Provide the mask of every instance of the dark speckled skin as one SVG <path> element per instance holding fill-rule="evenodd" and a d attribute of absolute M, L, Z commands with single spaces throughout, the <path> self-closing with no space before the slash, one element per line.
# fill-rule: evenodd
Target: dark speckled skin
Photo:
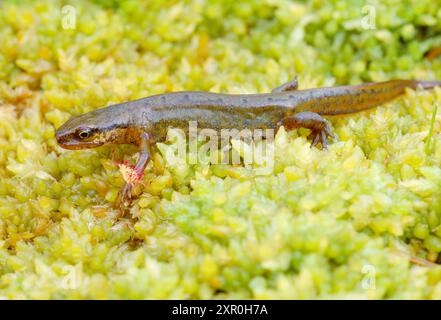
<path fill-rule="evenodd" d="M 392 80 L 391 81 L 350 86 L 331 87 L 263 94 L 221 94 L 206 92 L 180 92 L 161 94 L 100 109 L 78 116 L 68 121 L 57 130 L 56 136 L 59 143 L 62 147 L 73 149 L 89 148 L 110 143 L 124 143 L 139 144 L 139 134 L 146 131 L 154 142 L 164 140 L 168 127 L 188 129 L 189 121 L 198 121 L 198 128 L 209 128 L 217 130 L 234 128 L 239 130 L 244 128 L 253 129 L 275 128 L 280 120 L 297 113 L 306 111 L 316 113 L 320 115 L 334 115 L 354 113 L 377 106 L 393 99 L 404 93 L 406 88 L 414 89 L 418 86 L 427 89 L 440 86 L 441 82 L 437 81 Z M 79 133 L 83 130 L 89 130 L 89 136 L 84 139 L 79 139 Z"/>

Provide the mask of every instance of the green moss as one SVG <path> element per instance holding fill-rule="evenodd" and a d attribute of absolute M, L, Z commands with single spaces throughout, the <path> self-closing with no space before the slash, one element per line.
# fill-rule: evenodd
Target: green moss
<path fill-rule="evenodd" d="M 441 45 L 439 33 L 441 7 L 430 0 L 388 1 L 374 2 L 376 28 L 365 30 L 361 24 L 366 15 L 363 1 L 222 1 L 72 1 L 77 16 L 75 29 L 63 29 L 63 1 L 48 2 L 4 1 L 0 4 L 0 220 L 0 297 L 15 299 L 24 298 L 121 298 L 125 299 L 146 298 L 256 298 L 260 299 L 325 298 L 441 298 L 441 272 L 439 267 L 422 267 L 409 262 L 410 255 L 436 261 L 441 251 L 441 126 L 436 108 L 441 94 L 440 88 L 430 92 L 410 91 L 402 98 L 367 113 L 331 120 L 333 129 L 339 137 L 326 152 L 310 147 L 304 130 L 290 133 L 280 129 L 274 142 L 275 160 L 274 173 L 261 175 L 262 165 L 244 166 L 193 164 L 174 156 L 183 139 L 170 130 L 171 142 L 156 145 L 158 150 L 148 167 L 141 187 L 134 190 L 137 196 L 127 217 L 121 219 L 115 201 L 124 183 L 116 161 L 136 161 L 136 148 L 122 146 L 76 151 L 61 150 L 54 138 L 55 129 L 72 116 L 106 105 L 170 91 L 189 90 L 241 93 L 267 92 L 298 74 L 301 88 L 401 78 L 441 79 L 441 59 L 426 61 L 423 57 L 428 49 Z M 234 150 L 244 158 L 248 152 L 237 144 Z"/>

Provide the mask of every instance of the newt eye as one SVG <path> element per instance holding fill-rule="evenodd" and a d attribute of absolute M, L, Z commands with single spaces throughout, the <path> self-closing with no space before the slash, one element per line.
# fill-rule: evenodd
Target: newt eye
<path fill-rule="evenodd" d="M 88 129 L 83 129 L 79 130 L 78 135 L 79 138 L 81 139 L 85 139 L 89 137 L 90 137 L 91 133 L 91 130 L 87 128 Z"/>

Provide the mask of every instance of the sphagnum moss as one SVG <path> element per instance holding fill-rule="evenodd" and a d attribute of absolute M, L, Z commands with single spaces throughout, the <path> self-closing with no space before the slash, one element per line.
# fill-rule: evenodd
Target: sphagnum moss
<path fill-rule="evenodd" d="M 363 1 L 189 1 L 71 1 L 76 19 L 74 27 L 64 25 L 63 1 L 3 1 L 0 7 L 0 269 L 0 296 L 7 298 L 283 298 L 441 298 L 441 268 L 413 265 L 410 255 L 436 262 L 441 251 L 441 115 L 433 111 L 441 96 L 441 91 L 425 92 L 410 91 L 402 98 L 370 112 L 330 120 L 339 138 L 326 152 L 309 148 L 305 132 L 279 132 L 275 140 L 275 165 L 273 175 L 257 175 L 258 167 L 193 164 L 172 157 L 181 140 L 158 145 L 128 217 L 120 219 L 113 204 L 124 183 L 116 162 L 136 159 L 134 147 L 105 147 L 93 150 L 67 151 L 57 147 L 53 131 L 71 116 L 109 104 L 169 91 L 186 90 L 209 90 L 217 92 L 266 92 L 299 73 L 301 88 L 397 78 L 441 79 L 441 59 L 424 60 L 425 52 L 441 44 L 441 5 L 430 0 L 374 1 L 371 8 L 363 9 Z M 361 22 L 376 22 L 367 28 Z M 366 15 L 374 9 L 375 19 Z"/>

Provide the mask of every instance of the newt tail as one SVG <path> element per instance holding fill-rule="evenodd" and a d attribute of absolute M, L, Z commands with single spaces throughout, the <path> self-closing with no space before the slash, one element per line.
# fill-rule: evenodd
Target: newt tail
<path fill-rule="evenodd" d="M 321 115 L 332 115 L 349 114 L 358 112 L 375 107 L 379 105 L 390 101 L 405 93 L 406 88 L 416 90 L 419 86 L 423 89 L 431 89 L 437 86 L 441 86 L 441 81 L 427 81 L 405 80 L 392 80 L 390 81 L 375 83 L 368 83 L 352 86 L 342 86 L 331 88 L 323 88 L 328 89 L 325 94 L 317 97 L 317 99 L 309 99 L 303 104 L 298 107 L 298 111 L 304 111 L 315 112 Z M 305 90 L 311 92 L 313 90 L 321 90 L 319 89 Z"/>

